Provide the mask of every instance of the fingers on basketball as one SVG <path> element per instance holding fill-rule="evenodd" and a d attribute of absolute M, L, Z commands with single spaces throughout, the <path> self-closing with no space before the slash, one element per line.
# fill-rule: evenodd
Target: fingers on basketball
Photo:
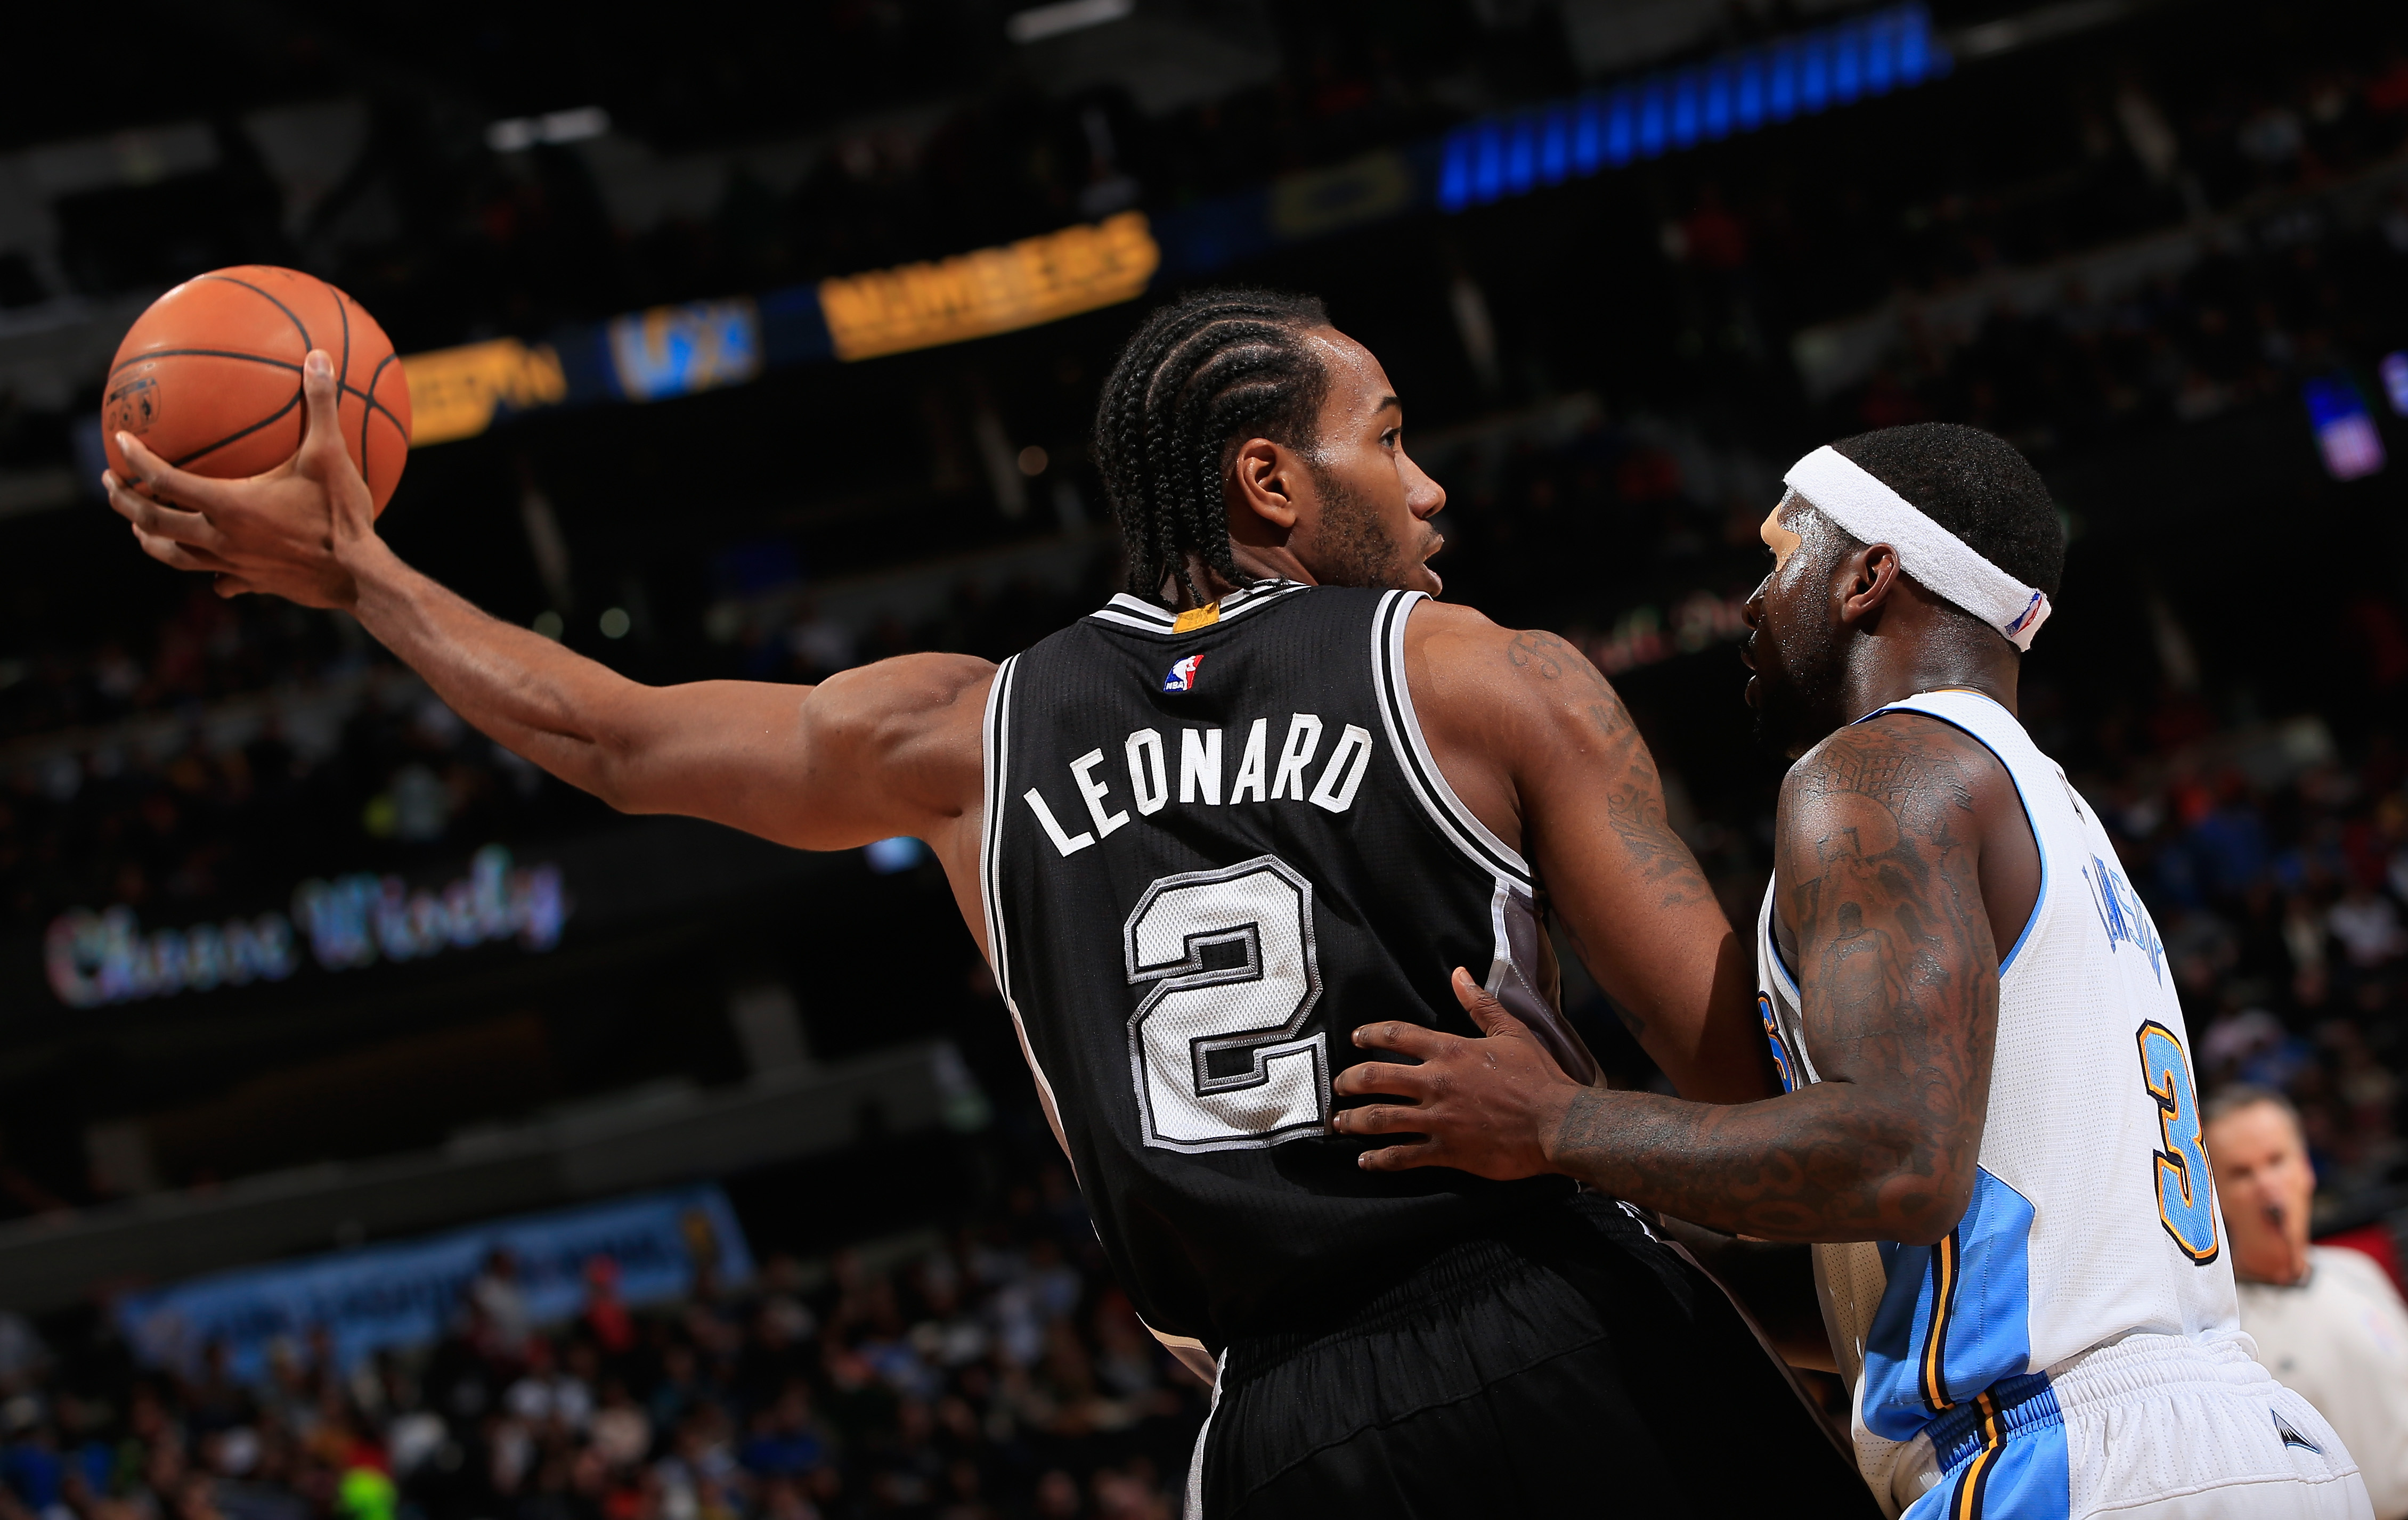
<path fill-rule="evenodd" d="M 140 532 L 154 532 L 157 519 L 165 512 L 173 509 L 163 505 L 159 498 L 118 477 L 112 472 L 104 476 L 104 489 L 110 507 Z"/>
<path fill-rule="evenodd" d="M 299 452 L 301 460 L 317 475 L 338 468 L 337 462 L 351 462 L 339 416 L 339 388 L 333 372 L 331 359 L 322 350 L 312 349 L 304 362 L 303 383 L 308 419 L 308 429 Z"/>
<path fill-rule="evenodd" d="M 232 498 L 216 480 L 178 468 L 158 456 L 145 443 L 130 434 L 121 434 L 118 441 L 124 458 L 124 471 L 117 473 L 119 488 L 141 501 L 184 507 L 193 511 L 218 510 L 228 506 Z"/>
<path fill-rule="evenodd" d="M 406 464 L 412 420 L 406 374 L 381 327 L 346 293 L 301 271 L 246 264 L 196 276 L 159 298 L 130 329 L 111 366 L 103 403 L 104 443 L 112 467 L 150 481 L 149 471 L 132 472 L 119 434 L 135 433 L 155 456 L 213 479 L 241 480 L 287 471 L 305 441 L 338 440 L 366 482 L 372 510 L 382 511 Z M 309 399 L 304 362 L 312 349 L 328 357 L 335 387 L 330 409 Z"/>

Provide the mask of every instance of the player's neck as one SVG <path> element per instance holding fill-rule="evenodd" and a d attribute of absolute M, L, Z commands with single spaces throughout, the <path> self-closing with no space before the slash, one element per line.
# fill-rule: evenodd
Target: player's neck
<path fill-rule="evenodd" d="M 1966 625 L 1942 624 L 1928 616 L 1899 618 L 1891 614 L 1881 626 L 1856 637 L 1844 683 L 1844 707 L 1850 721 L 1920 692 L 1965 689 L 1986 696 L 2016 714 L 2020 656 L 2009 643 Z"/>
<path fill-rule="evenodd" d="M 1253 581 L 1280 580 L 1310 585 L 1320 583 L 1287 547 L 1232 544 L 1232 561 L 1240 572 Z M 1213 603 L 1241 589 L 1243 583 L 1231 581 L 1198 557 L 1189 557 L 1188 571 L 1199 600 L 1191 600 L 1188 591 L 1176 576 L 1167 577 L 1159 592 L 1159 599 L 1176 610 Z"/>
<path fill-rule="evenodd" d="M 2016 672 L 2011 667 L 2003 671 L 1971 667 L 1960 662 L 1931 667 L 1852 674 L 1845 706 L 1851 721 L 1899 701 L 1924 692 L 1951 689 L 1971 690 L 1993 699 L 2011 714 L 2018 714 Z"/>

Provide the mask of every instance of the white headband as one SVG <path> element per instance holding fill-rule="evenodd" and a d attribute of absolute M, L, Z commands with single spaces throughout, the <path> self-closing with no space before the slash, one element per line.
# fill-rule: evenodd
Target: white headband
<path fill-rule="evenodd" d="M 1787 472 L 1784 482 L 1859 542 L 1890 544 L 1898 552 L 1900 568 L 1936 594 L 1996 628 L 2020 650 L 2026 650 L 2053 608 L 2045 593 L 2019 582 L 1932 519 L 1862 467 L 1826 445 L 1804 457 Z"/>

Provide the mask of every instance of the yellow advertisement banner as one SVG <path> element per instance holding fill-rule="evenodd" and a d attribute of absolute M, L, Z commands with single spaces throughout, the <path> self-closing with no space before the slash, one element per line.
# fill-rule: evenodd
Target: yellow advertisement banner
<path fill-rule="evenodd" d="M 1108 220 L 939 261 L 822 281 L 820 291 L 823 313 L 838 359 L 854 361 L 1013 331 L 1126 301 L 1143 292 L 1161 259 L 1144 213 L 1129 210 Z"/>
<path fill-rule="evenodd" d="M 413 417 L 411 447 L 422 447 L 480 434 L 490 427 L 498 405 L 517 409 L 558 404 L 566 396 L 566 383 L 557 352 L 548 345 L 531 348 L 517 339 L 500 339 L 402 357 Z"/>

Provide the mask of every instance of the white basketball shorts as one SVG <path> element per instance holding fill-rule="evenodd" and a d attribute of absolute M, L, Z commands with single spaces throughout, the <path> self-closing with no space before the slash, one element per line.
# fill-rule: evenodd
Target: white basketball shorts
<path fill-rule="evenodd" d="M 2253 1359 L 2247 1338 L 2204 1340 L 2137 1334 L 2085 1354 L 2047 1372 L 2006 1381 L 1967 1408 L 1941 1416 L 1899 1468 L 1893 1494 L 1908 1520 L 2373 1520 L 2371 1503 L 2355 1462 L 2320 1414 Z"/>

